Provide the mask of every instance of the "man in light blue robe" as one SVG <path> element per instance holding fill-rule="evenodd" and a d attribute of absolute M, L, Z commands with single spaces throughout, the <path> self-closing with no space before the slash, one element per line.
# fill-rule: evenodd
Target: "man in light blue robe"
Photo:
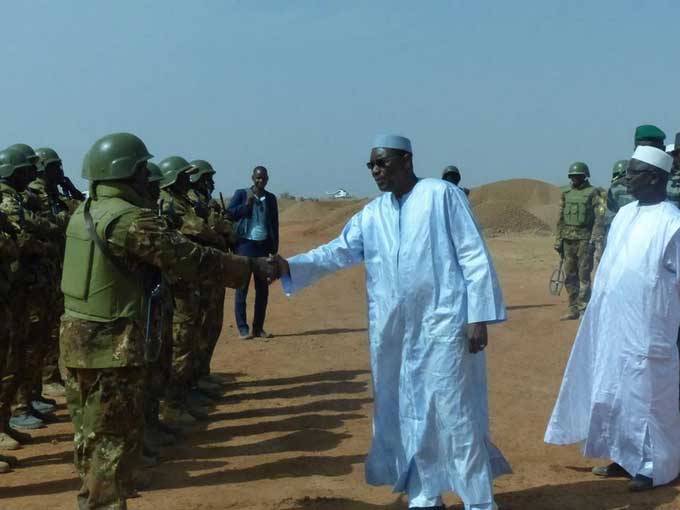
<path fill-rule="evenodd" d="M 470 510 L 491 510 L 496 508 L 493 498 L 493 479 L 512 470 L 489 436 L 485 357 L 483 351 L 487 343 L 487 324 L 506 320 L 505 306 L 493 264 L 463 191 L 443 179 L 419 179 L 414 175 L 410 140 L 394 135 L 377 137 L 368 166 L 380 190 L 385 192 L 366 206 L 349 221 L 340 236 L 329 243 L 285 261 L 279 257 L 284 291 L 289 295 L 338 270 L 363 262 L 366 270 L 371 363 L 375 400 L 373 444 L 366 462 L 366 482 L 375 485 L 392 485 L 395 491 L 408 493 L 410 508 L 442 509 L 442 493 L 455 490 Z"/>

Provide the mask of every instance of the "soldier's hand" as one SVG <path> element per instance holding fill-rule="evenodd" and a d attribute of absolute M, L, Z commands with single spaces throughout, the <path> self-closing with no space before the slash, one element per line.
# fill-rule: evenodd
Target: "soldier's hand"
<path fill-rule="evenodd" d="M 563 255 L 563 244 L 561 243 L 556 243 L 554 246 L 555 251 L 561 256 Z"/>
<path fill-rule="evenodd" d="M 481 322 L 479 323 L 473 323 L 468 325 L 468 329 L 469 351 L 472 353 L 476 353 L 484 350 L 488 343 L 488 336 L 486 323 Z"/>
<path fill-rule="evenodd" d="M 271 283 L 281 277 L 280 276 L 279 265 L 270 257 L 259 257 L 251 259 L 252 263 L 251 264 L 252 270 L 254 275 Z"/>
<path fill-rule="evenodd" d="M 75 199 L 81 201 L 83 201 L 85 198 L 84 194 L 78 190 L 72 182 L 69 177 L 65 176 L 64 177 L 61 183 L 62 189 L 64 190 L 65 194 L 69 195 Z"/>
<path fill-rule="evenodd" d="M 290 270 L 289 265 L 286 259 L 282 257 L 278 254 L 274 254 L 269 257 L 269 260 L 273 263 L 277 265 L 280 277 L 286 276 L 290 276 Z"/>

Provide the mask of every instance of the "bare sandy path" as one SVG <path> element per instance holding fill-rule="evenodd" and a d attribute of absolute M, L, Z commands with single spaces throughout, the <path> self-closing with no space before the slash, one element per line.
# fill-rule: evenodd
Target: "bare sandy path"
<path fill-rule="evenodd" d="M 357 268 L 329 278 L 289 301 L 274 286 L 267 326 L 278 336 L 268 342 L 235 340 L 230 300 L 222 337 L 213 368 L 231 382 L 208 424 L 193 431 L 182 445 L 165 451 L 166 462 L 154 470 L 154 487 L 128 504 L 131 510 L 187 509 L 368 510 L 405 509 L 405 503 L 388 488 L 369 487 L 363 483 L 363 460 L 370 442 L 371 391 L 367 347 L 363 269 Z M 554 510 L 679 509 L 680 499 L 675 485 L 636 495 L 626 492 L 625 480 L 596 480 L 589 471 L 596 462 L 582 459 L 576 447 L 549 447 L 542 442 L 545 425 L 556 395 L 577 324 L 557 321 L 564 308 L 564 298 L 552 298 L 547 291 L 547 282 L 555 261 L 549 237 L 517 236 L 489 240 L 503 283 L 511 320 L 492 329 L 488 356 L 493 439 L 512 463 L 515 473 L 497 480 L 497 501 L 504 510 Z M 0 475 L 0 510 L 74 509 L 77 483 L 71 463 L 70 424 L 66 421 L 35 433 L 35 443 L 18 452 L 23 465 L 10 474 Z M 317 244 L 324 239 L 300 235 L 303 226 L 292 224 L 284 229 L 282 254 L 289 255 Z M 461 509 L 455 497 L 449 495 L 447 503 Z"/>

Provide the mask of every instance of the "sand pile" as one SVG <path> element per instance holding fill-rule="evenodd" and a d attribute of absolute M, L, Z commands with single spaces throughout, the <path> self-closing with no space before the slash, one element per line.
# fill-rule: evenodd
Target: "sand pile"
<path fill-rule="evenodd" d="M 473 189 L 470 195 L 470 200 L 479 223 L 487 234 L 516 233 L 524 232 L 547 233 L 551 232 L 556 222 L 559 207 L 560 189 L 550 184 L 537 180 L 523 179 L 513 179 L 493 183 Z"/>

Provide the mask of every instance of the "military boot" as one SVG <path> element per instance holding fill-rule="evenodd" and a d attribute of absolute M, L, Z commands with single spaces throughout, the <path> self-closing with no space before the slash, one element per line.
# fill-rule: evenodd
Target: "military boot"
<path fill-rule="evenodd" d="M 580 316 L 580 313 L 575 309 L 569 309 L 565 314 L 560 317 L 560 321 L 574 320 L 578 320 Z"/>
<path fill-rule="evenodd" d="M 171 446 L 177 444 L 177 439 L 175 435 L 164 431 L 159 427 L 145 427 L 144 438 L 144 443 L 156 448 L 166 446 Z"/>
<path fill-rule="evenodd" d="M 161 407 L 160 415 L 164 422 L 165 422 L 171 426 L 177 426 L 182 427 L 195 425 L 197 421 L 193 416 L 179 406 L 166 403 L 164 403 Z"/>
<path fill-rule="evenodd" d="M 4 432 L 6 434 L 13 439 L 21 444 L 26 444 L 32 442 L 32 436 L 27 433 L 21 432 L 12 428 L 9 425 L 5 427 Z"/>
<path fill-rule="evenodd" d="M 209 413 L 205 410 L 199 406 L 192 405 L 191 403 L 188 403 L 186 407 L 186 411 L 198 421 L 207 421 L 209 418 Z"/>
<path fill-rule="evenodd" d="M 188 399 L 193 406 L 211 406 L 215 404 L 215 401 L 205 394 L 198 389 L 194 389 L 190 391 Z"/>
<path fill-rule="evenodd" d="M 43 386 L 43 394 L 52 397 L 61 397 L 65 396 L 65 389 L 63 385 L 59 383 L 53 382 L 55 383 L 50 383 Z"/>
<path fill-rule="evenodd" d="M 209 394 L 208 392 L 221 392 L 223 389 L 221 385 L 212 382 L 205 378 L 198 379 L 197 385 L 200 390 Z"/>
<path fill-rule="evenodd" d="M 18 460 L 15 456 L 0 455 L 0 462 L 4 462 L 8 464 L 11 467 L 16 467 L 18 464 Z"/>
<path fill-rule="evenodd" d="M 56 406 L 40 400 L 35 400 L 31 402 L 31 407 L 36 411 L 42 414 L 47 414 L 55 412 Z"/>
<path fill-rule="evenodd" d="M 33 430 L 45 427 L 44 421 L 30 413 L 27 409 L 14 411 L 16 412 L 10 419 L 9 423 L 11 428 L 16 429 L 22 429 Z"/>
<path fill-rule="evenodd" d="M 19 449 L 21 447 L 20 442 L 13 438 L 8 434 L 4 432 L 0 432 L 0 450 L 10 451 Z"/>

